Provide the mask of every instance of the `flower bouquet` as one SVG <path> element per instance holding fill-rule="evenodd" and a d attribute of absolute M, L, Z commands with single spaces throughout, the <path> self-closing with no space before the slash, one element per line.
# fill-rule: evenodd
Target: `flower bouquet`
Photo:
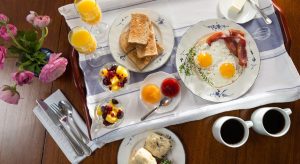
<path fill-rule="evenodd" d="M 16 65 L 19 70 L 12 74 L 12 80 L 16 83 L 13 85 L 3 85 L 0 89 L 0 99 L 7 103 L 12 104 L 18 104 L 20 98 L 20 94 L 17 90 L 17 86 L 21 86 L 25 84 L 30 84 L 34 77 L 37 77 L 41 81 L 45 83 L 49 83 L 55 80 L 59 77 L 65 72 L 66 68 L 68 62 L 66 58 L 60 57 L 62 53 L 54 53 L 50 50 L 46 48 L 42 48 L 44 41 L 48 34 L 48 29 L 47 27 L 51 21 L 49 16 L 42 16 L 31 10 L 28 16 L 27 14 L 26 21 L 33 25 L 33 29 L 29 31 L 19 31 L 14 25 L 9 23 L 9 18 L 3 14 L 0 13 L 0 39 L 2 39 L 6 42 L 10 42 L 10 47 L 6 48 L 6 47 L 0 45 L 0 70 L 4 68 L 5 60 L 9 55 L 14 56 L 18 58 Z M 9 50 L 10 54 L 7 54 Z"/>

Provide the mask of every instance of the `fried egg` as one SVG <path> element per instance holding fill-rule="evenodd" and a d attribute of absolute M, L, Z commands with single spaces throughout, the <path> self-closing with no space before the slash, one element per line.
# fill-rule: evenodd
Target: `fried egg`
<path fill-rule="evenodd" d="M 225 43 L 223 40 L 219 40 L 215 42 L 213 42 L 210 47 L 207 43 L 205 43 L 197 47 L 196 48 L 196 54 L 194 57 L 194 61 L 197 68 L 196 72 L 198 73 L 201 78 L 217 88 L 226 86 L 231 84 L 238 79 L 242 72 L 242 68 L 238 63 L 238 58 L 230 52 Z"/>

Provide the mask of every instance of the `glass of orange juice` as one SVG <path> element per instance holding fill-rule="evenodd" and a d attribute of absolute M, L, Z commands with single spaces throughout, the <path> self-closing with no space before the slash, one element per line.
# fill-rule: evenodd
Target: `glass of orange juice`
<path fill-rule="evenodd" d="M 69 32 L 68 37 L 69 42 L 79 53 L 84 54 L 87 56 L 85 57 L 89 56 L 88 60 L 87 60 L 89 65 L 92 67 L 97 67 L 102 66 L 97 63 L 95 58 L 97 46 L 97 42 L 95 38 L 86 28 L 82 27 L 75 27 Z"/>
<path fill-rule="evenodd" d="M 103 43 L 107 40 L 107 33 L 108 25 L 100 20 L 102 20 L 102 13 L 100 8 L 96 0 L 74 0 L 74 4 L 76 9 L 80 16 L 82 20 L 83 21 L 90 25 L 91 25 L 91 33 L 94 34 L 95 37 L 98 43 L 98 44 Z"/>

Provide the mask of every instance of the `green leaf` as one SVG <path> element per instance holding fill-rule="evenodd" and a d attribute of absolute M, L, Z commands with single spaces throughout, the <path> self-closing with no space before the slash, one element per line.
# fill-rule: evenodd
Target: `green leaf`
<path fill-rule="evenodd" d="M 37 36 L 38 32 L 36 31 L 29 31 L 25 32 L 24 36 L 25 40 L 33 42 L 36 42 L 37 40 Z"/>
<path fill-rule="evenodd" d="M 23 53 L 23 51 L 14 46 L 10 46 L 8 49 L 10 53 L 15 54 L 19 54 Z"/>

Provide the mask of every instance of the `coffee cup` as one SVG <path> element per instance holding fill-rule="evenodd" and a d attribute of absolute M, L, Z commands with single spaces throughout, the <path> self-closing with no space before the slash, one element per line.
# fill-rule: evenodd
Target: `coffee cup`
<path fill-rule="evenodd" d="M 240 118 L 236 117 L 228 116 L 224 116 L 215 121 L 212 130 L 214 138 L 219 142 L 227 146 L 232 148 L 236 148 L 241 146 L 248 140 L 249 134 L 249 130 L 253 125 L 254 124 L 250 121 L 245 121 Z"/>
<path fill-rule="evenodd" d="M 254 131 L 260 134 L 273 137 L 280 137 L 286 134 L 288 131 L 290 127 L 291 122 L 290 120 L 290 116 L 289 116 L 292 112 L 290 108 L 283 109 L 276 107 L 267 107 L 258 109 L 254 112 L 251 117 L 251 121 L 253 122 L 253 127 Z"/>

